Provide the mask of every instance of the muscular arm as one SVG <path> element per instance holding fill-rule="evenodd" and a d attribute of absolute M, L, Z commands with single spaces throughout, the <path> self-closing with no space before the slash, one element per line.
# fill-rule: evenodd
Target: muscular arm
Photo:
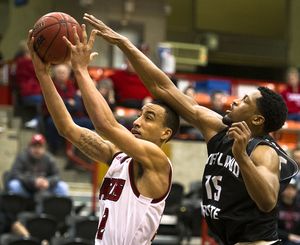
<path fill-rule="evenodd" d="M 183 118 L 194 126 L 200 129 L 207 141 L 217 132 L 221 130 L 224 126 L 222 123 L 220 115 L 209 109 L 199 105 L 196 101 L 182 93 L 173 83 L 166 74 L 157 67 L 141 52 L 127 39 L 123 39 L 118 43 L 118 47 L 123 51 L 130 61 L 143 82 L 154 96 L 166 102 L 180 114 Z"/>
<path fill-rule="evenodd" d="M 156 66 L 141 52 L 126 38 L 115 32 L 93 16 L 85 14 L 84 18 L 98 30 L 98 34 L 110 43 L 115 44 L 122 50 L 129 60 L 145 85 L 155 97 L 164 101 L 177 111 L 185 120 L 201 130 L 207 142 L 216 132 L 217 132 L 226 126 L 222 124 L 221 116 L 207 108 L 198 105 L 194 100 L 180 92 L 165 73 L 163 72 Z"/>
<path fill-rule="evenodd" d="M 117 151 L 113 145 L 109 142 L 102 139 L 99 135 L 88 129 L 79 126 L 74 123 L 72 118 L 66 108 L 61 98 L 57 92 L 54 85 L 52 80 L 49 75 L 44 76 L 37 75 L 38 79 L 39 79 L 47 107 L 60 135 L 61 135 L 68 140 L 89 157 L 96 161 L 102 161 L 108 163 L 111 159 L 115 151 Z"/>
<path fill-rule="evenodd" d="M 76 32 L 74 32 L 76 43 L 76 45 L 72 45 L 66 38 L 66 42 L 71 50 L 71 61 L 75 76 L 79 86 L 86 109 L 97 131 L 120 149 L 136 160 L 138 162 L 146 169 L 151 170 L 159 170 L 169 168 L 169 164 L 167 158 L 161 149 L 156 145 L 148 141 L 138 139 L 125 128 L 117 122 L 113 114 L 106 101 L 101 94 L 96 88 L 88 72 L 87 66 L 89 64 L 91 52 L 95 38 L 96 33 L 93 31 L 88 42 L 87 39 L 87 35 L 85 31 L 85 26 L 83 26 L 83 43 L 80 42 Z"/>
<path fill-rule="evenodd" d="M 253 201 L 255 202 L 260 210 L 264 212 L 270 212 L 275 206 L 277 202 L 278 195 L 279 189 L 279 158 L 275 150 L 267 145 L 262 145 L 255 148 L 250 157 L 246 154 L 239 154 L 239 157 L 235 157 L 240 167 L 241 173 L 248 192 Z"/>
<path fill-rule="evenodd" d="M 84 153 L 92 159 L 96 161 L 100 161 L 108 163 L 110 162 L 113 155 L 117 150 L 114 145 L 104 140 L 97 134 L 92 131 L 82 127 L 80 127 L 74 123 L 72 118 L 66 108 L 62 99 L 59 95 L 48 72 L 47 66 L 41 62 L 37 55 L 34 51 L 32 46 L 33 40 L 29 34 L 28 44 L 31 54 L 35 69 L 35 71 L 41 87 L 47 107 L 51 116 L 60 135 L 61 135 L 68 140 L 77 147 Z"/>
<path fill-rule="evenodd" d="M 87 69 L 75 69 L 74 73 L 79 85 L 86 108 L 91 119 L 97 131 L 120 149 L 132 157 L 138 162 L 142 164 L 144 167 L 152 169 L 160 166 L 162 162 L 167 163 L 166 157 L 159 147 L 149 142 L 135 138 L 129 131 L 117 122 L 106 101 L 98 91 L 89 75 Z"/>

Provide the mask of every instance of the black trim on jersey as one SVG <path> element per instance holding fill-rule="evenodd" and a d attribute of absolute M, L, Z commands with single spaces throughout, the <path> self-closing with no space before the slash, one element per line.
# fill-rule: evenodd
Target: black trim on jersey
<path fill-rule="evenodd" d="M 292 178 L 297 174 L 299 170 L 298 165 L 291 157 L 287 155 L 285 151 L 279 146 L 271 136 L 267 135 L 260 138 L 251 138 L 247 146 L 247 152 L 250 156 L 250 153 L 259 145 L 267 145 L 273 148 L 277 153 L 280 159 L 281 159 L 280 164 L 280 191 L 281 191 L 287 186 L 291 179 Z"/>
<path fill-rule="evenodd" d="M 126 160 L 130 158 L 130 156 L 126 156 L 124 157 L 120 160 L 120 164 L 124 163 Z"/>
<path fill-rule="evenodd" d="M 124 153 L 125 152 L 118 152 L 114 154 L 112 160 L 111 160 L 109 165 L 111 165 L 114 159 L 120 154 Z M 124 157 L 120 159 L 120 164 L 121 164 L 126 160 L 131 157 L 127 155 L 124 156 Z"/>
<path fill-rule="evenodd" d="M 118 151 L 120 152 L 116 152 L 112 157 L 109 163 L 108 162 L 109 167 L 111 165 L 113 161 L 117 156 L 118 155 L 124 152 Z"/>

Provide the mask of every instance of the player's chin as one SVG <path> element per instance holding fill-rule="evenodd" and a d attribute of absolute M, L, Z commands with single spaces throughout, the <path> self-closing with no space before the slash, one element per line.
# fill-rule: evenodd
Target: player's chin
<path fill-rule="evenodd" d="M 233 121 L 229 116 L 227 113 L 222 119 L 223 124 L 224 124 L 230 127 L 232 125 Z"/>

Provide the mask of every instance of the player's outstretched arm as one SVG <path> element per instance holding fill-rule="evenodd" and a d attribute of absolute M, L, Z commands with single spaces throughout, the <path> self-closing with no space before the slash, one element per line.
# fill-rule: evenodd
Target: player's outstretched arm
<path fill-rule="evenodd" d="M 110 43 L 118 46 L 122 50 L 129 60 L 145 85 L 155 97 L 164 101 L 172 107 L 182 117 L 193 125 L 201 130 L 204 136 L 207 141 L 217 132 L 224 127 L 220 115 L 204 107 L 200 106 L 191 98 L 185 95 L 180 91 L 177 88 L 165 73 L 163 72 L 154 64 L 125 37 L 117 33 L 107 26 L 101 21 L 89 14 L 85 14 L 83 18 L 98 30 L 97 35 L 99 35 Z"/>
<path fill-rule="evenodd" d="M 148 169 L 161 168 L 169 167 L 168 159 L 160 148 L 156 145 L 147 141 L 138 139 L 124 127 L 117 122 L 113 114 L 106 101 L 97 89 L 88 72 L 88 65 L 93 54 L 92 50 L 96 35 L 96 31 L 93 30 L 88 41 L 87 32 L 86 34 L 85 25 L 82 25 L 83 33 L 83 40 L 81 43 L 75 29 L 73 32 L 76 44 L 74 45 L 66 38 L 64 37 L 71 51 L 71 61 L 73 70 L 81 92 L 84 103 L 90 118 L 95 126 L 97 132 L 114 144 L 122 151 L 126 153 Z"/>
<path fill-rule="evenodd" d="M 28 45 L 31 55 L 34 66 L 35 72 L 40 84 L 46 105 L 58 131 L 60 135 L 61 135 L 68 140 L 84 153 L 92 159 L 96 161 L 100 161 L 109 163 L 113 155 L 116 151 L 111 143 L 105 141 L 98 135 L 94 132 L 85 128 L 79 126 L 74 123 L 72 118 L 67 110 L 63 101 L 56 89 L 49 73 L 50 64 L 44 64 L 40 59 L 36 53 L 33 48 L 33 38 L 30 30 L 28 38 Z"/>

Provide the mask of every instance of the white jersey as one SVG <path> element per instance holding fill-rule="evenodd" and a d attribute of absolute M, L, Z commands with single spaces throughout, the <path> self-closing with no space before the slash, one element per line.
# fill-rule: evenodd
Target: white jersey
<path fill-rule="evenodd" d="M 172 170 L 170 174 L 169 187 L 167 192 L 162 198 L 156 199 L 152 199 L 141 195 L 136 188 L 133 177 L 133 159 L 124 153 L 117 153 L 114 157 L 111 165 L 108 170 L 102 183 L 99 196 L 100 204 L 99 220 L 98 229 L 95 240 L 95 245 L 142 245 L 151 244 L 151 241 L 154 237 L 159 225 L 165 205 L 165 200 L 169 193 L 171 184 Z"/>

